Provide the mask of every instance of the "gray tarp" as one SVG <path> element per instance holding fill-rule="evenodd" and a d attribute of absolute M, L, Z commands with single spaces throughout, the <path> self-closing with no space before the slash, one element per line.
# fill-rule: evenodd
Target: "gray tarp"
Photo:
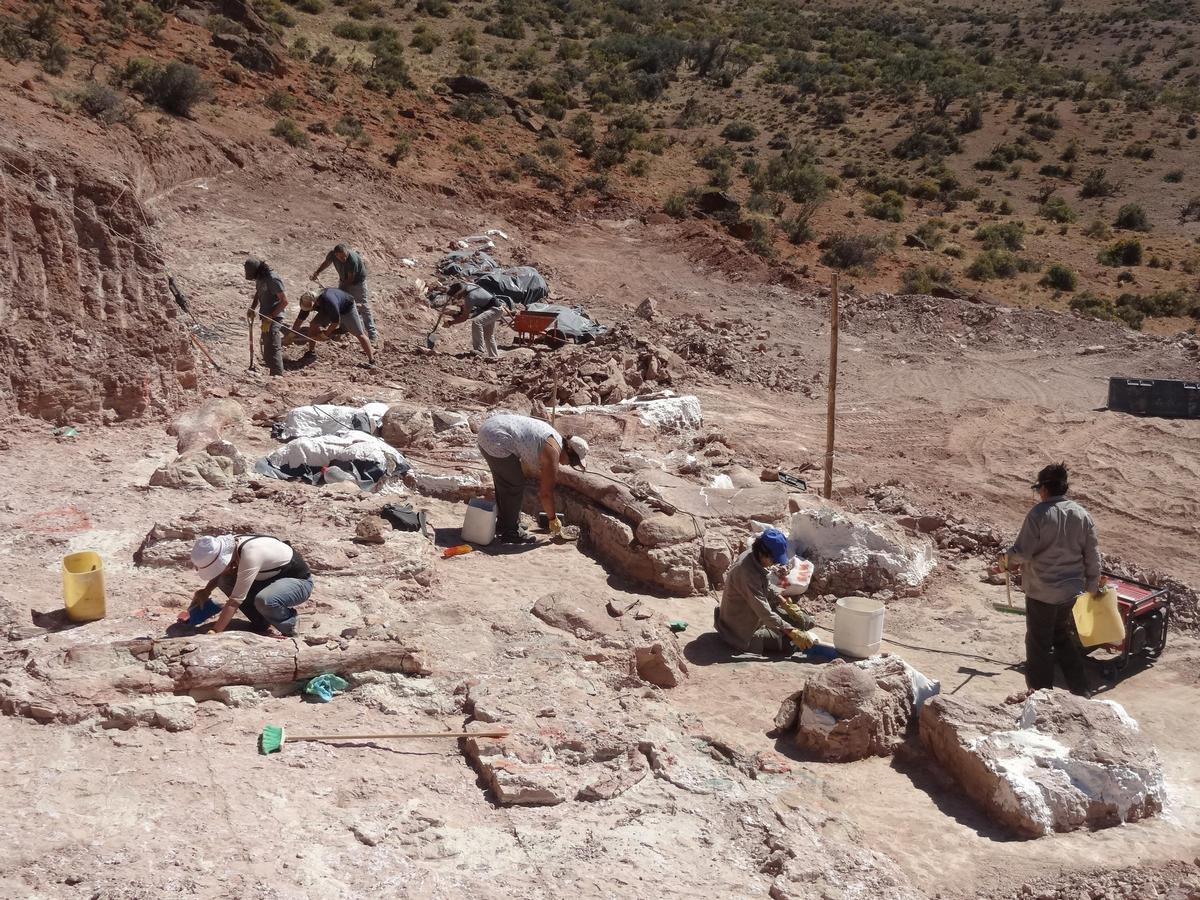
<path fill-rule="evenodd" d="M 453 278 L 466 279 L 499 269 L 499 263 L 487 253 L 481 250 L 452 251 L 438 263 L 437 270 L 439 274 Z"/>
<path fill-rule="evenodd" d="M 588 343 L 606 331 L 608 327 L 596 324 L 583 312 L 582 307 L 571 308 L 555 304 L 533 303 L 527 307 L 529 312 L 548 313 L 556 315 L 556 320 L 544 333 L 549 336 L 577 343 Z"/>
<path fill-rule="evenodd" d="M 546 281 L 537 270 L 531 267 L 512 267 L 486 273 L 471 279 L 478 285 L 494 295 L 505 297 L 513 303 L 526 306 L 539 303 L 548 297 L 548 287 Z"/>

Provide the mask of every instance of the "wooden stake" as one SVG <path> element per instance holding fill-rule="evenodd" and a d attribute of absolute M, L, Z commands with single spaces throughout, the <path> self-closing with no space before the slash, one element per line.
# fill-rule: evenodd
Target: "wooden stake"
<path fill-rule="evenodd" d="M 556 372 L 553 384 L 552 408 L 550 422 L 551 426 L 554 427 L 555 423 L 558 399 L 559 377 L 558 373 Z"/>
<path fill-rule="evenodd" d="M 830 350 L 827 415 L 826 446 L 824 473 L 824 498 L 831 499 L 832 487 L 832 474 L 835 440 L 836 392 L 838 361 L 839 294 L 838 287 L 838 275 L 833 272 L 831 286 L 831 315 Z"/>

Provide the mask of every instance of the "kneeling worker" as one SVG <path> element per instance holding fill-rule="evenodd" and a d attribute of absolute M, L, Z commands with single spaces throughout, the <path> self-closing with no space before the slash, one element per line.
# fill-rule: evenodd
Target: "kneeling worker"
<path fill-rule="evenodd" d="M 752 547 L 740 556 L 727 573 L 720 606 L 714 613 L 714 624 L 720 637 L 735 650 L 757 654 L 792 653 L 795 649 L 806 650 L 815 642 L 805 631 L 813 626 L 813 619 L 800 611 L 802 630 L 786 622 L 778 612 L 785 600 L 770 584 L 768 577 L 769 566 L 787 564 L 789 557 L 787 537 L 781 531 L 772 528 L 764 531 L 754 540 Z"/>
<path fill-rule="evenodd" d="M 586 469 L 585 459 L 589 449 L 585 440 L 577 435 L 566 439 L 547 422 L 527 416 L 500 414 L 488 418 L 478 432 L 478 446 L 491 471 L 495 488 L 497 519 L 497 541 L 503 544 L 528 544 L 536 540 L 520 528 L 519 523 L 527 475 L 539 478 L 539 501 L 548 519 L 551 536 L 557 536 L 561 529 L 555 510 L 554 493 L 559 465 L 569 465 L 582 470 Z"/>
<path fill-rule="evenodd" d="M 339 328 L 356 336 L 367 359 L 368 365 L 373 365 L 373 350 L 356 307 L 354 299 L 349 293 L 335 288 L 325 288 L 318 295 L 308 291 L 300 297 L 300 311 L 284 343 L 292 343 L 309 314 L 315 310 L 315 317 L 306 332 L 309 339 L 307 354 L 315 353 L 316 342 L 330 339 Z"/>
<path fill-rule="evenodd" d="M 187 621 L 191 610 L 205 605 L 214 589 L 220 589 L 228 598 L 211 631 L 222 633 L 240 608 L 257 633 L 274 637 L 285 637 L 294 634 L 298 616 L 294 609 L 309 598 L 313 589 L 312 575 L 303 557 L 285 542 L 266 535 L 240 536 L 228 534 L 217 536 L 202 536 L 195 541 L 191 554 L 191 561 L 199 577 L 208 583 L 195 593 L 190 608 L 179 615 L 179 622 Z"/>

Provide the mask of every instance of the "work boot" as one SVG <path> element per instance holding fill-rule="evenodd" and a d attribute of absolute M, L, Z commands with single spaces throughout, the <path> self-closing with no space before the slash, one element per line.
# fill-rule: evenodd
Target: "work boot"
<path fill-rule="evenodd" d="M 498 534 L 496 540 L 499 544 L 506 545 L 526 545 L 536 543 L 537 539 L 522 529 L 516 532 L 505 534 Z"/>

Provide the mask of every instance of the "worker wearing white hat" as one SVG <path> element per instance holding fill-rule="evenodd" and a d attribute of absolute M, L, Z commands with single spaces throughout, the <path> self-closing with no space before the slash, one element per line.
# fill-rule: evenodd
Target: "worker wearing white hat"
<path fill-rule="evenodd" d="M 179 621 L 186 621 L 191 611 L 207 604 L 213 591 L 218 588 L 229 598 L 212 628 L 214 634 L 223 631 L 240 608 L 257 633 L 278 637 L 290 636 L 294 633 L 298 617 L 295 608 L 309 598 L 313 589 L 313 580 L 309 568 L 299 552 L 283 541 L 266 535 L 239 536 L 226 534 L 217 536 L 202 536 L 195 541 L 191 554 L 191 561 L 197 575 L 206 582 L 205 587 L 196 592 L 189 609 L 180 614 Z"/>

